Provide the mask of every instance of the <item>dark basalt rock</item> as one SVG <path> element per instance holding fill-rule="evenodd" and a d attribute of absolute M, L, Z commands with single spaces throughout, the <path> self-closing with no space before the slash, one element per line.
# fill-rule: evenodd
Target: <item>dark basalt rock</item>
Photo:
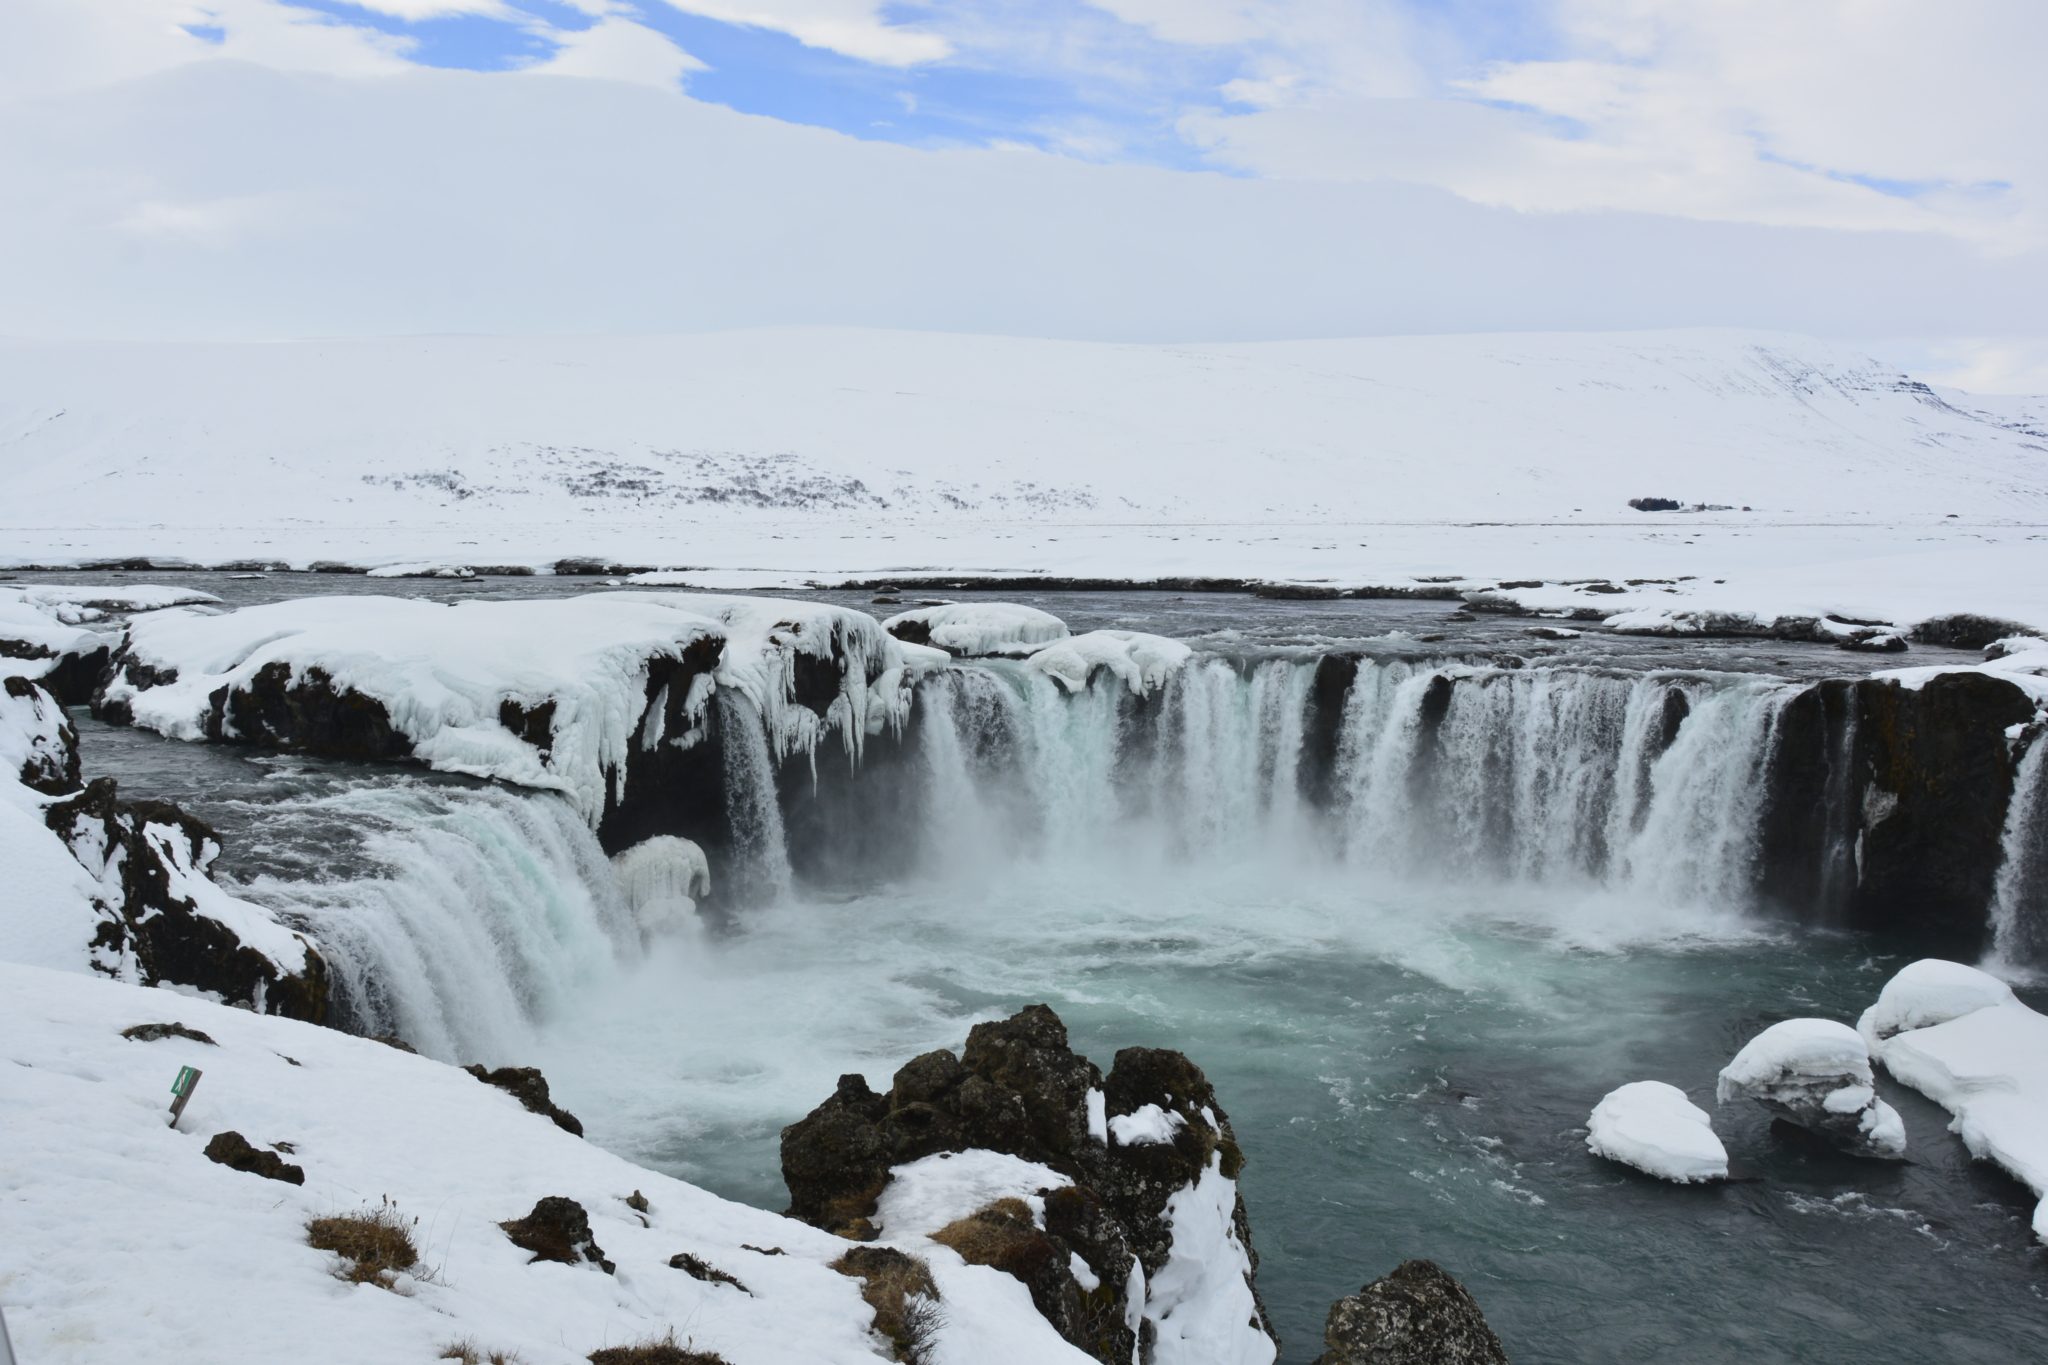
<path fill-rule="evenodd" d="M 705 637 L 689 643 L 678 658 L 650 658 L 641 734 L 661 734 L 663 743 L 629 745 L 623 795 L 609 782 L 598 834 L 607 853 L 615 854 L 657 835 L 685 836 L 702 846 L 716 865 L 734 842 L 723 752 L 724 707 L 715 697 L 704 718 L 702 736 L 686 746 L 670 742 L 691 734 L 694 723 L 686 707 L 693 681 L 717 668 L 724 644 L 720 639 Z M 726 880 L 722 877 L 714 880 L 715 890 Z"/>
<path fill-rule="evenodd" d="M 1279 600 L 1335 600 L 1343 597 L 1343 590 L 1335 586 L 1286 583 L 1261 582 L 1253 584 L 1252 593 L 1257 598 Z"/>
<path fill-rule="evenodd" d="M 515 699 L 508 698 L 500 702 L 499 713 L 500 724 L 510 732 L 540 752 L 544 762 L 552 749 L 553 721 L 557 706 L 555 699 L 549 699 L 529 708 Z"/>
<path fill-rule="evenodd" d="M 2037 634 L 2035 629 L 2010 620 L 1965 613 L 1934 618 L 1920 623 L 1912 628 L 1910 635 L 1914 643 L 1961 649 L 1982 649 L 2000 639 Z"/>
<path fill-rule="evenodd" d="M 1478 1304 L 1460 1282 L 1429 1260 L 1411 1260 L 1332 1306 L 1325 1328 L 1325 1350 L 1313 1365 L 1507 1365 L 1508 1358 L 1498 1338 L 1487 1325 Z"/>
<path fill-rule="evenodd" d="M 927 621 L 913 618 L 890 623 L 888 633 L 900 641 L 917 645 L 931 647 L 931 627 Z M 886 601 L 891 604 L 900 604 L 901 598 L 876 598 L 877 604 Z"/>
<path fill-rule="evenodd" d="M 501 1228 L 515 1245 L 532 1253 L 532 1261 L 550 1261 L 572 1265 L 594 1262 L 607 1274 L 615 1273 L 614 1263 L 607 1259 L 595 1242 L 586 1210 L 575 1200 L 560 1196 L 548 1196 L 540 1199 L 526 1217 L 499 1223 Z"/>
<path fill-rule="evenodd" d="M 227 926 L 200 913 L 193 900 L 172 892 L 173 859 L 185 875 L 202 875 L 220 846 L 209 826 L 167 802 L 119 800 L 115 781 L 99 777 L 76 794 L 51 804 L 45 811 L 46 825 L 77 852 L 95 859 L 102 884 L 119 887 L 119 902 L 110 903 L 90 945 L 96 967 L 112 972 L 129 963 L 145 984 L 174 983 L 216 993 L 227 1002 L 316 1023 L 324 1020 L 330 995 L 325 962 L 309 945 L 303 972 L 284 972 L 266 955 L 242 943 Z M 163 843 L 161 848 L 149 837 L 152 830 Z"/>
<path fill-rule="evenodd" d="M 941 1232 L 1025 1283 L 1040 1310 L 1068 1341 L 1101 1361 L 1128 1362 L 1137 1346 L 1125 1315 L 1133 1261 L 1148 1279 L 1167 1263 L 1172 1242 L 1164 1211 L 1170 1198 L 1214 1166 L 1234 1180 L 1244 1161 L 1225 1114 L 1201 1069 L 1177 1052 L 1146 1048 L 1123 1049 L 1106 1079 L 1092 1062 L 1070 1050 L 1064 1025 L 1049 1007 L 1034 1005 L 1005 1020 L 975 1025 L 959 1058 L 944 1050 L 917 1057 L 899 1069 L 887 1094 L 877 1094 L 860 1075 L 843 1076 L 834 1095 L 782 1134 L 782 1167 L 791 1196 L 790 1215 L 859 1240 L 875 1235 L 869 1219 L 895 1165 L 942 1153 L 988 1148 L 1042 1164 L 1073 1180 L 1075 1186 L 1047 1191 L 1044 1229 L 998 1203 Z M 1091 1128 L 1089 1096 L 1101 1090 L 1106 1115 L 1114 1119 L 1153 1104 L 1179 1118 L 1172 1141 L 1128 1146 L 1103 1142 Z M 1241 1196 L 1233 1219 L 1255 1275 L 1257 1261 Z M 1070 1268 L 1075 1254 L 1089 1267 L 1098 1288 L 1084 1291 Z M 1262 1303 L 1256 1326 L 1272 1335 Z"/>
<path fill-rule="evenodd" d="M 730 1274 L 711 1266 L 700 1258 L 686 1252 L 673 1255 L 668 1263 L 671 1268 L 679 1269 L 701 1282 L 725 1284 L 751 1296 L 751 1291 L 739 1280 Z"/>
<path fill-rule="evenodd" d="M 59 652 L 25 640 L 0 637 L 0 658 L 51 660 L 45 672 L 35 681 L 66 706 L 87 703 L 106 675 L 112 655 L 111 647 L 104 644 L 83 651 Z"/>
<path fill-rule="evenodd" d="M 552 1102 L 547 1081 L 539 1069 L 508 1067 L 488 1070 L 479 1064 L 463 1068 L 466 1072 L 484 1083 L 507 1091 L 529 1111 L 549 1118 L 560 1128 L 578 1137 L 583 1136 L 583 1126 L 577 1118 Z M 643 1198 L 641 1205 L 643 1212 L 646 1204 Z"/>
<path fill-rule="evenodd" d="M 210 741 L 237 740 L 358 761 L 391 761 L 412 756 L 412 742 L 394 728 L 384 704 L 350 688 L 339 687 L 324 670 L 313 666 L 294 679 L 292 667 L 282 660 L 265 665 L 241 688 L 222 687 L 211 695 L 204 726 Z"/>
<path fill-rule="evenodd" d="M 1860 778 L 1857 874 L 1850 917 L 1859 926 L 1934 937 L 1973 956 L 1987 946 L 1987 907 L 1991 904 L 2014 777 L 2006 730 L 2035 718 L 2033 700 L 2012 682 L 1979 673 L 1940 674 L 1915 690 L 1891 681 L 1865 680 L 1856 684 L 1855 776 Z"/>
<path fill-rule="evenodd" d="M 1309 688 L 1299 771 L 1300 790 L 1305 800 L 1318 809 L 1326 809 L 1334 803 L 1333 783 L 1345 706 L 1361 665 L 1360 656 L 1353 654 L 1328 654 L 1319 658 Z"/>
<path fill-rule="evenodd" d="M 304 1185 L 305 1174 L 301 1167 L 287 1162 L 276 1152 L 253 1147 L 240 1133 L 231 1130 L 214 1135 L 203 1150 L 208 1159 L 236 1170 L 295 1185 Z"/>
<path fill-rule="evenodd" d="M 121 1036 L 125 1039 L 139 1041 L 158 1041 L 175 1037 L 213 1046 L 218 1046 L 211 1037 L 202 1031 L 196 1030 L 177 1022 L 137 1024 L 121 1031 Z"/>

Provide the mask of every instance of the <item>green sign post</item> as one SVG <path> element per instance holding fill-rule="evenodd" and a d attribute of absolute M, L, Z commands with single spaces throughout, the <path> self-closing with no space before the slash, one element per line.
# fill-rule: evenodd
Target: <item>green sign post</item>
<path fill-rule="evenodd" d="M 200 1069 L 182 1065 L 172 1087 L 174 1098 L 170 1110 L 169 1126 L 175 1128 L 189 1099 L 202 1075 Z"/>

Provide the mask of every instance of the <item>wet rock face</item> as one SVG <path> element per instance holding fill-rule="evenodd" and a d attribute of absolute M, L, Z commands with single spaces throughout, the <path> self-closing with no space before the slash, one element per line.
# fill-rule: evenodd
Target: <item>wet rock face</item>
<path fill-rule="evenodd" d="M 220 846 L 210 827 L 168 802 L 120 800 L 114 779 L 101 778 L 45 809 L 46 826 L 64 840 L 101 884 L 106 913 L 90 946 L 96 966 L 134 976 L 146 984 L 173 983 L 215 993 L 227 1002 L 316 1023 L 325 1020 L 330 988 L 324 960 L 308 946 L 303 970 L 284 971 L 269 956 L 243 943 L 227 926 L 201 913 L 193 900 L 173 889 L 179 876 L 202 875 Z"/>
<path fill-rule="evenodd" d="M 1462 1284 L 1430 1260 L 1411 1260 L 1332 1306 L 1325 1328 L 1325 1349 L 1313 1365 L 1506 1365 L 1508 1358 L 1498 1338 L 1487 1325 L 1478 1304 Z"/>
<path fill-rule="evenodd" d="M 16 732 L 13 743 L 23 755 L 20 768 L 13 774 L 20 782 L 43 795 L 59 795 L 79 789 L 81 777 L 77 734 L 56 698 L 47 688 L 22 677 L 10 675 L 4 679 L 4 700 L 9 724 Z"/>
<path fill-rule="evenodd" d="M 578 1201 L 560 1196 L 548 1196 L 540 1199 L 526 1217 L 501 1223 L 500 1227 L 515 1245 L 531 1253 L 533 1261 L 550 1261 L 573 1265 L 588 1263 L 597 1264 L 607 1275 L 615 1272 L 615 1266 L 595 1243 L 587 1212 Z"/>
<path fill-rule="evenodd" d="M 700 723 L 688 714 L 692 687 L 716 668 L 724 645 L 719 639 L 703 638 L 686 646 L 680 659 L 651 658 L 639 737 L 628 749 L 623 792 L 608 782 L 605 808 L 597 830 L 607 853 L 615 854 L 653 837 L 665 835 L 692 839 L 717 860 L 733 843 L 718 704 L 709 705 Z"/>
<path fill-rule="evenodd" d="M 1955 673 L 1936 677 L 1917 690 L 1875 680 L 1859 684 L 1858 761 L 1866 782 L 1862 802 L 1861 852 L 1852 919 L 1861 926 L 1928 936 L 1974 955 L 1988 944 L 1987 910 L 1994 890 L 2006 813 L 2013 789 L 2013 770 L 2005 735 L 2007 728 L 2034 718 L 2033 701 L 2011 682 L 1981 674 Z"/>
<path fill-rule="evenodd" d="M 1792 699 L 1781 714 L 1770 766 L 1760 848 L 1759 885 L 1766 899 L 1800 914 L 1908 936 L 1950 955 L 1972 958 L 1988 946 L 1988 919 L 2015 767 L 2005 731 L 2035 716 L 2034 703 L 2011 682 L 1979 673 L 1939 674 L 1916 689 L 1885 679 L 1821 682 Z"/>
<path fill-rule="evenodd" d="M 870 1219 L 894 1167 L 940 1153 L 986 1148 L 1047 1166 L 1075 1182 L 1046 1192 L 1043 1226 L 1000 1200 L 935 1234 L 971 1260 L 1003 1269 L 1025 1284 L 1041 1314 L 1070 1342 L 1101 1361 L 1128 1362 L 1141 1340 L 1130 1324 L 1140 1315 L 1128 1299 L 1134 1269 L 1146 1281 L 1167 1265 L 1174 1247 L 1168 1204 L 1214 1169 L 1233 1181 L 1244 1162 L 1227 1119 L 1202 1071 L 1180 1053 L 1150 1048 L 1124 1049 L 1106 1078 L 1090 1060 L 1072 1051 L 1059 1016 L 1040 1004 L 1004 1020 L 974 1026 L 959 1057 L 941 1050 L 912 1059 L 898 1071 L 887 1094 L 874 1092 L 860 1075 L 843 1076 L 835 1094 L 782 1135 L 782 1164 L 794 1217 L 860 1240 L 876 1235 Z M 1253 1276 L 1257 1262 L 1242 1199 L 1236 1196 L 1232 1221 Z M 1272 1336 L 1269 1319 L 1251 1288 L 1257 1329 Z M 1087 1283 L 1072 1269 L 1075 1257 L 1085 1266 Z"/>
<path fill-rule="evenodd" d="M 399 760 L 412 756 L 412 742 L 394 728 L 383 704 L 351 688 L 339 687 L 323 669 L 309 668 L 295 680 L 290 665 L 279 660 L 260 669 L 244 688 L 221 688 L 212 694 L 204 729 L 209 740 L 235 739 L 352 760 Z"/>
<path fill-rule="evenodd" d="M 575 1136 L 583 1136 L 583 1125 L 574 1115 L 556 1105 L 551 1098 L 548 1083 L 539 1069 L 505 1067 L 490 1071 L 480 1065 L 470 1065 L 463 1070 L 484 1083 L 506 1091 L 519 1101 L 529 1111 L 549 1118 L 559 1127 Z"/>

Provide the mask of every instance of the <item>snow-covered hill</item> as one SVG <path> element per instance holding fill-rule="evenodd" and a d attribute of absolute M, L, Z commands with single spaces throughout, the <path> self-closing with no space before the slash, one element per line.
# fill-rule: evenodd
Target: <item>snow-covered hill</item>
<path fill-rule="evenodd" d="M 1983 546 L 2011 546 L 2048 519 L 2048 405 L 1935 390 L 1854 351 L 1804 338 L 1723 332 L 1445 336 L 1226 345 L 1121 345 L 838 329 L 772 329 L 686 336 L 494 339 L 465 337 L 255 344 L 0 343 L 0 466 L 8 485 L 0 560 L 67 563 L 114 556 L 532 564 L 572 554 L 696 570 L 718 585 L 929 572 L 1300 578 L 1353 583 L 1404 575 L 1718 577 L 1752 571 L 1826 592 L 1820 564 L 1884 600 L 1813 602 L 1904 615 L 1995 603 L 1894 601 L 1884 592 L 2022 576 Z M 1865 564 L 1909 545 L 1967 550 L 1965 562 Z M 1643 495 L 1729 510 L 1659 515 L 1629 509 Z"/>
<path fill-rule="evenodd" d="M 10 523 L 185 525 L 226 512 L 330 522 L 484 523 L 575 516 L 825 513 L 869 517 L 1050 515 L 1069 520 L 1373 519 L 1442 516 L 1534 520 L 1587 511 L 1611 516 L 1639 493 L 1780 512 L 1874 515 L 1926 511 L 2012 515 L 2048 509 L 2048 427 L 1928 388 L 1866 357 L 1812 340 L 1730 333 L 1420 337 L 1221 346 L 1142 346 L 806 328 L 672 337 L 510 339 L 454 338 L 235 345 L 10 344 L 1 350 L 0 451 L 20 491 Z"/>

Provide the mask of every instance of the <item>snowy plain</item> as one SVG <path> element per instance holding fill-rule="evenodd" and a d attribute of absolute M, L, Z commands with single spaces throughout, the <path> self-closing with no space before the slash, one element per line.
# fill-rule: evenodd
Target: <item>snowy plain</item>
<path fill-rule="evenodd" d="M 2047 627 L 2048 402 L 1937 390 L 1858 352 L 1808 338 L 1731 332 L 1450 336 L 1221 345 L 1121 345 L 816 328 L 679 336 L 213 344 L 1 343 L 0 462 L 12 493 L 0 530 L 0 563 L 69 565 L 117 557 L 401 568 L 547 566 L 567 556 L 670 571 L 695 587 L 752 589 L 864 580 L 1030 577 L 1271 580 L 1345 587 L 1544 580 L 1606 579 L 1623 592 L 1573 600 L 1612 609 L 1831 613 L 1902 622 L 1968 610 Z M 1646 495 L 1726 510 L 1642 513 L 1627 504 Z"/>

